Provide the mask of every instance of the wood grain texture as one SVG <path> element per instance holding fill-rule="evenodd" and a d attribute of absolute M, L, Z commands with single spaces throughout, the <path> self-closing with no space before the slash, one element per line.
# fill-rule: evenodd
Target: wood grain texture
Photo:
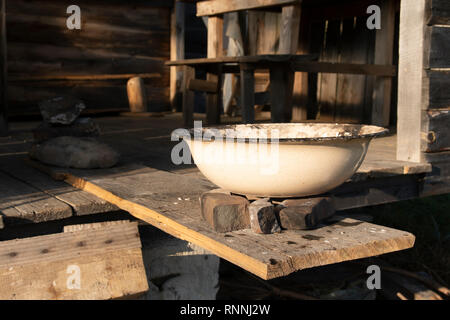
<path fill-rule="evenodd" d="M 46 0 L 32 1 L 7 1 L 8 21 L 8 67 L 10 75 L 52 77 L 113 75 L 142 73 L 143 70 L 161 74 L 159 87 L 146 81 L 146 90 L 156 92 L 148 97 L 152 99 L 153 111 L 167 110 L 169 106 L 169 68 L 164 68 L 164 61 L 170 58 L 170 6 L 161 6 L 160 2 L 143 3 L 139 1 L 116 1 L 112 3 L 101 1 L 95 2 L 82 0 L 77 3 L 82 9 L 81 22 L 81 30 L 69 30 L 66 26 L 67 14 L 65 10 L 72 2 L 64 0 L 58 3 Z M 85 101 L 89 108 L 109 108 L 119 102 L 126 106 L 126 92 L 122 81 L 120 91 L 113 80 L 102 80 L 105 89 L 91 88 L 89 83 L 76 83 L 77 80 L 67 80 L 74 81 L 69 91 Z M 8 100 L 15 113 L 26 112 L 28 108 L 36 110 L 37 101 L 68 93 L 66 88 L 53 87 L 53 82 L 42 83 L 39 88 L 20 81 L 16 81 Z"/>
<path fill-rule="evenodd" d="M 146 292 L 148 288 L 142 257 L 140 240 L 136 222 L 85 228 L 81 227 L 62 233 L 0 242 L 0 254 L 3 258 L 0 263 L 0 299 L 54 299 L 58 300 L 67 299 L 110 299 L 132 297 Z M 80 273 L 80 289 L 69 289 L 67 284 L 73 271 L 67 268 L 71 266 L 78 266 Z"/>
<path fill-rule="evenodd" d="M 425 56 L 424 67 L 427 68 L 450 68 L 450 59 L 449 55 L 450 45 L 450 27 L 431 26 L 425 28 L 425 45 L 424 51 Z"/>
<path fill-rule="evenodd" d="M 393 63 L 395 26 L 396 6 L 396 2 L 392 0 L 383 0 L 381 3 L 381 29 L 377 30 L 375 44 L 375 53 L 374 64 L 390 65 Z M 390 121 L 391 96 L 392 84 L 392 78 L 377 77 L 374 84 L 372 111 L 372 124 L 382 126 L 388 126 Z"/>
<path fill-rule="evenodd" d="M 240 11 L 244 10 L 285 5 L 302 2 L 298 0 L 229 0 L 225 1 L 221 0 L 210 0 L 208 1 L 201 1 L 197 3 L 197 16 L 210 16 L 230 12 Z"/>
<path fill-rule="evenodd" d="M 184 175 L 174 174 L 136 165 L 96 173 L 79 171 L 71 171 L 66 182 L 86 191 L 90 192 L 115 204 L 139 218 L 174 236 L 198 245 L 225 259 L 230 261 L 264 279 L 268 279 L 283 276 L 298 270 L 310 267 L 365 257 L 408 248 L 414 244 L 414 236 L 408 233 L 349 219 L 332 222 L 315 231 L 288 231 L 278 234 L 264 236 L 256 235 L 249 229 L 221 234 L 211 231 L 200 217 L 200 207 L 197 199 L 202 192 L 214 188 L 211 184 L 204 180 Z M 173 185 L 177 185 L 177 193 L 170 192 Z M 140 185 L 139 189 L 133 186 Z"/>
<path fill-rule="evenodd" d="M 430 110 L 424 111 L 424 117 L 422 121 L 422 126 L 424 129 L 422 140 L 422 151 L 429 152 L 435 152 L 446 151 L 450 150 L 450 108 L 440 110 Z"/>
<path fill-rule="evenodd" d="M 450 3 L 445 0 L 427 0 L 426 20 L 429 25 L 450 25 Z"/>
<path fill-rule="evenodd" d="M 422 161 L 421 148 L 422 90 L 424 69 L 423 65 L 424 57 L 423 47 L 424 43 L 424 24 L 425 0 L 405 0 L 401 1 L 400 20 L 399 55 L 398 98 L 397 145 L 397 159 L 405 161 L 418 162 Z"/>
<path fill-rule="evenodd" d="M 71 187 L 61 181 L 56 181 L 51 177 L 27 165 L 22 157 L 1 157 L 0 162 L 0 172 L 6 173 L 25 184 L 38 190 L 47 196 L 52 197 L 70 206 L 74 215 L 78 216 L 92 214 L 117 211 L 117 207 L 98 197 Z M 55 214 L 59 211 L 55 209 Z"/>

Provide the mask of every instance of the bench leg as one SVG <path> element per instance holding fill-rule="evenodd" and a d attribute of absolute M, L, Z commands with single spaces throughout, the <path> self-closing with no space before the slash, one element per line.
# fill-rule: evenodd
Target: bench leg
<path fill-rule="evenodd" d="M 184 126 L 187 127 L 193 127 L 194 100 L 194 92 L 188 89 L 188 85 L 190 80 L 195 78 L 195 68 L 188 66 L 184 66 L 183 78 L 182 87 L 182 106 Z"/>
<path fill-rule="evenodd" d="M 212 125 L 220 123 L 221 101 L 222 101 L 221 96 L 221 74 L 219 71 L 217 74 L 211 73 L 207 73 L 206 81 L 216 82 L 218 86 L 217 93 L 206 93 L 206 121 L 207 125 Z"/>
<path fill-rule="evenodd" d="M 240 65 L 240 88 L 242 112 L 242 117 L 243 123 L 254 123 L 255 117 L 254 104 L 255 106 L 255 94 L 254 90 L 255 86 L 254 81 L 254 70 L 251 68 L 249 68 L 245 65 Z"/>
<path fill-rule="evenodd" d="M 293 79 L 293 72 L 288 68 L 279 66 L 281 67 L 274 67 L 270 69 L 270 93 L 271 115 L 271 121 L 275 123 L 278 122 L 289 122 L 291 117 L 292 101 Z"/>

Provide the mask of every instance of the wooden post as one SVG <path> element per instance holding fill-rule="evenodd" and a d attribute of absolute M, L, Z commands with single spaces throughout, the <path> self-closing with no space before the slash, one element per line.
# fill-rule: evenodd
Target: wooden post
<path fill-rule="evenodd" d="M 398 109 L 397 132 L 397 160 L 416 162 L 421 162 L 421 137 L 422 99 L 423 78 L 425 72 L 423 64 L 424 50 L 424 42 L 425 4 L 426 0 L 402 0 L 400 10 L 399 54 L 398 81 Z"/>
<path fill-rule="evenodd" d="M 220 14 L 220 16 L 212 16 L 208 17 L 208 28 L 207 51 L 207 57 L 212 58 L 223 57 L 223 18 Z M 213 81 L 218 83 L 218 93 L 207 93 L 206 104 L 206 121 L 208 125 L 216 124 L 220 123 L 220 110 L 221 100 L 220 96 L 221 80 L 221 73 L 220 71 L 215 74 L 213 73 L 207 73 L 207 81 Z"/>
<path fill-rule="evenodd" d="M 0 87 L 0 136 L 6 135 L 8 131 L 7 114 L 7 53 L 6 30 L 6 0 L 1 0 L 0 23 Z"/>
<path fill-rule="evenodd" d="M 293 72 L 289 72 L 288 68 L 279 65 L 270 69 L 270 93 L 271 115 L 271 121 L 275 123 L 284 122 L 289 121 L 286 114 L 286 109 L 290 102 L 290 96 L 286 94 L 288 88 L 292 88 L 292 77 L 290 76 Z"/>
<path fill-rule="evenodd" d="M 182 93 L 182 103 L 183 119 L 185 127 L 193 127 L 194 100 L 194 92 L 189 89 L 189 84 L 190 80 L 195 78 L 195 68 L 185 65 L 183 70 Z"/>
<path fill-rule="evenodd" d="M 245 64 L 241 64 L 240 67 L 241 101 L 243 123 L 254 123 L 255 117 L 255 112 L 254 108 L 255 102 L 255 94 L 254 87 L 255 89 L 254 74 L 254 70 L 252 67 Z"/>
<path fill-rule="evenodd" d="M 181 2 L 176 1 L 172 10 L 171 17 L 171 27 L 170 50 L 170 60 L 180 60 L 185 58 L 185 4 Z M 170 69 L 170 99 L 172 111 L 181 111 L 182 108 L 181 103 L 181 85 L 183 77 L 182 72 L 182 67 L 171 66 Z"/>
<path fill-rule="evenodd" d="M 381 3 L 381 29 L 377 30 L 376 35 L 375 54 L 374 63 L 381 65 L 392 65 L 393 61 L 393 54 L 395 25 L 396 1 L 392 0 L 383 0 Z M 374 85 L 372 114 L 372 124 L 382 126 L 388 126 L 389 122 L 391 99 L 392 81 L 392 77 L 377 77 Z"/>
<path fill-rule="evenodd" d="M 129 107 L 131 112 L 135 113 L 142 112 L 148 112 L 147 103 L 147 96 L 145 90 L 145 86 L 142 78 L 138 77 L 134 77 L 129 79 L 127 83 L 127 92 L 129 103 Z"/>

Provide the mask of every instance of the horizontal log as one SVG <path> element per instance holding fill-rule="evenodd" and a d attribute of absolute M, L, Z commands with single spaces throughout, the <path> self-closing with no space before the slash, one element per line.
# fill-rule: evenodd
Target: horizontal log
<path fill-rule="evenodd" d="M 298 62 L 294 64 L 294 70 L 300 72 L 323 73 L 331 73 L 354 74 L 359 74 L 379 76 L 394 77 L 397 72 L 396 66 L 388 65 L 355 64 L 347 63 L 316 62 Z"/>
<path fill-rule="evenodd" d="M 430 110 L 424 111 L 424 116 L 422 121 L 424 130 L 422 137 L 422 151 L 429 152 L 437 152 L 450 150 L 450 108 L 445 110 Z"/>
<path fill-rule="evenodd" d="M 426 68 L 450 68 L 450 27 L 438 27 L 434 26 L 432 27 L 427 27 L 425 33 L 425 42 L 424 55 L 425 53 L 424 66 Z"/>
<path fill-rule="evenodd" d="M 32 81 L 55 80 L 106 80 L 129 79 L 134 77 L 147 78 L 161 78 L 161 73 L 141 73 L 139 74 L 116 74 L 82 75 L 41 75 L 37 76 L 29 75 L 10 75 L 8 79 L 10 82 L 25 81 Z"/>
<path fill-rule="evenodd" d="M 207 92 L 212 93 L 216 93 L 218 90 L 218 82 L 198 79 L 190 79 L 188 85 L 188 89 L 194 91 Z"/>
<path fill-rule="evenodd" d="M 426 18 L 427 24 L 432 25 L 440 24 L 441 25 L 450 25 L 450 2 L 447 0 L 427 0 L 426 5 L 427 3 Z"/>
<path fill-rule="evenodd" d="M 197 3 L 197 16 L 208 16 L 221 14 L 229 12 L 241 11 L 244 10 L 269 7 L 286 5 L 298 3 L 302 2 L 298 0 L 229 0 L 225 1 L 219 0 L 210 0 L 208 1 L 201 1 Z"/>
<path fill-rule="evenodd" d="M 426 70 L 424 74 L 423 81 L 422 91 L 423 101 L 423 109 L 435 109 L 446 108 L 450 106 L 450 71 Z"/>

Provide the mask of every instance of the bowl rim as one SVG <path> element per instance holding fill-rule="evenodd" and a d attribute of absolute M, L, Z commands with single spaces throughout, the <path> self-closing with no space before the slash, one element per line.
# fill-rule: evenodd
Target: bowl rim
<path fill-rule="evenodd" d="M 192 128 L 189 130 L 190 136 L 190 140 L 208 142 L 212 142 L 215 140 L 203 140 L 202 137 L 206 130 L 223 130 L 231 129 L 233 130 L 237 127 L 244 127 L 254 129 L 266 129 L 271 126 L 275 127 L 298 126 L 303 126 L 322 127 L 327 126 L 335 128 L 341 126 L 343 130 L 341 135 L 333 136 L 303 137 L 288 138 L 279 138 L 278 142 L 282 143 L 291 142 L 309 142 L 332 141 L 344 141 L 358 139 L 365 139 L 379 137 L 387 135 L 389 133 L 389 129 L 380 126 L 361 124 L 337 123 L 320 123 L 316 122 L 312 123 L 308 122 L 302 123 L 269 123 L 247 124 L 236 124 L 217 126 L 209 126 L 198 128 Z M 258 138 L 240 137 L 226 138 L 230 141 L 244 143 L 251 143 L 258 142 Z M 362 128 L 367 129 L 367 132 L 361 133 Z M 202 129 L 202 135 L 198 134 L 198 129 Z M 267 142 L 272 141 L 268 137 Z"/>

